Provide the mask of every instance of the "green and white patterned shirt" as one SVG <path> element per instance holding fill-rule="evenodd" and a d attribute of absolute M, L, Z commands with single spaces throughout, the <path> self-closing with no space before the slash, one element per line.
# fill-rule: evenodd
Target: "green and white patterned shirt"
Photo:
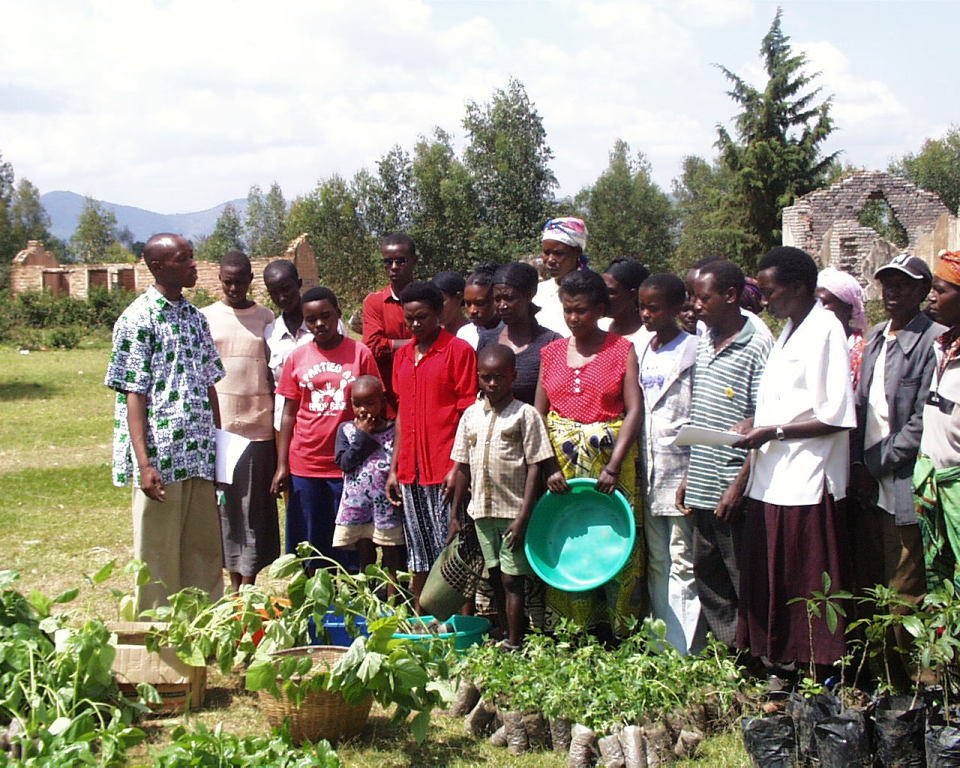
<path fill-rule="evenodd" d="M 147 395 L 147 451 L 165 484 L 197 477 L 213 480 L 215 476 L 215 448 L 214 423 L 207 389 L 225 374 L 205 317 L 185 298 L 171 303 L 152 285 L 131 303 L 118 319 L 113 329 L 113 347 L 104 384 L 116 391 L 113 451 L 113 483 L 120 487 L 131 481 L 139 488 L 140 479 L 128 429 L 126 395 L 131 392 Z"/>

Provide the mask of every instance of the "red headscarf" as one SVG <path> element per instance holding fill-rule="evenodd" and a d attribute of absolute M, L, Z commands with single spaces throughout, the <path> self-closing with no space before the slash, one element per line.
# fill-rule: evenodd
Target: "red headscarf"
<path fill-rule="evenodd" d="M 943 251 L 939 254 L 940 260 L 934 272 L 934 276 L 939 278 L 956 286 L 960 286 L 960 251 Z"/>

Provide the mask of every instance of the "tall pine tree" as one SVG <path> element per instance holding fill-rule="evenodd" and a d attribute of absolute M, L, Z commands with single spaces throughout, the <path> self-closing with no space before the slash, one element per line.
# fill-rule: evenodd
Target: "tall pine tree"
<path fill-rule="evenodd" d="M 795 198 L 823 186 L 837 154 L 823 155 L 821 146 L 833 130 L 833 122 L 830 116 L 831 98 L 817 104 L 822 88 L 808 88 L 818 75 L 804 72 L 807 61 L 805 55 L 794 53 L 781 27 L 782 12 L 779 8 L 769 31 L 763 39 L 760 52 L 768 80 L 763 90 L 758 90 L 727 68 L 717 65 L 732 84 L 729 94 L 742 109 L 735 119 L 735 136 L 731 136 L 725 128 L 718 126 L 718 146 L 721 161 L 733 174 L 731 191 L 733 205 L 743 210 L 743 224 L 752 246 L 744 261 L 747 268 L 755 265 L 753 259 L 781 241 L 781 209 L 794 203 Z"/>

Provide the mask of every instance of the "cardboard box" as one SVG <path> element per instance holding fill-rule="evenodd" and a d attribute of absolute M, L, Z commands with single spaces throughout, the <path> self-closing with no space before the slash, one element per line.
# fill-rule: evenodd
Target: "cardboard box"
<path fill-rule="evenodd" d="M 137 683 L 148 682 L 156 688 L 162 699 L 161 704 L 152 707 L 157 714 L 176 713 L 202 706 L 205 695 L 207 668 L 203 667 L 193 667 L 179 659 L 172 648 L 163 648 L 157 653 L 149 652 L 143 643 L 150 629 L 163 625 L 149 622 L 115 622 L 107 624 L 108 629 L 117 634 L 116 655 L 112 667 L 121 690 L 128 695 L 135 695 Z"/>

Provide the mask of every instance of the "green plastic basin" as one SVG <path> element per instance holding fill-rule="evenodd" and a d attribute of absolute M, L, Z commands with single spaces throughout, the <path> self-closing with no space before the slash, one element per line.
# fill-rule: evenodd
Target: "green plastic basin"
<path fill-rule="evenodd" d="M 426 642 L 436 638 L 454 638 L 454 646 L 456 651 L 464 651 L 472 646 L 481 644 L 484 638 L 491 628 L 491 622 L 483 617 L 464 615 L 453 615 L 443 623 L 453 626 L 454 632 L 440 633 L 436 635 L 426 631 L 422 633 L 394 633 L 393 637 L 411 639 L 422 642 Z M 433 616 L 424 615 L 416 619 L 422 623 L 427 624 L 434 620 Z"/>
<path fill-rule="evenodd" d="M 635 544 L 636 533 L 633 511 L 627 500 L 618 490 L 609 495 L 595 491 L 596 479 L 579 478 L 568 481 L 571 490 L 565 494 L 555 494 L 549 491 L 540 498 L 533 511 L 526 531 L 524 548 L 529 563 L 538 576 L 551 587 L 569 592 L 580 592 L 600 587 L 618 574 L 628 560 Z"/>

